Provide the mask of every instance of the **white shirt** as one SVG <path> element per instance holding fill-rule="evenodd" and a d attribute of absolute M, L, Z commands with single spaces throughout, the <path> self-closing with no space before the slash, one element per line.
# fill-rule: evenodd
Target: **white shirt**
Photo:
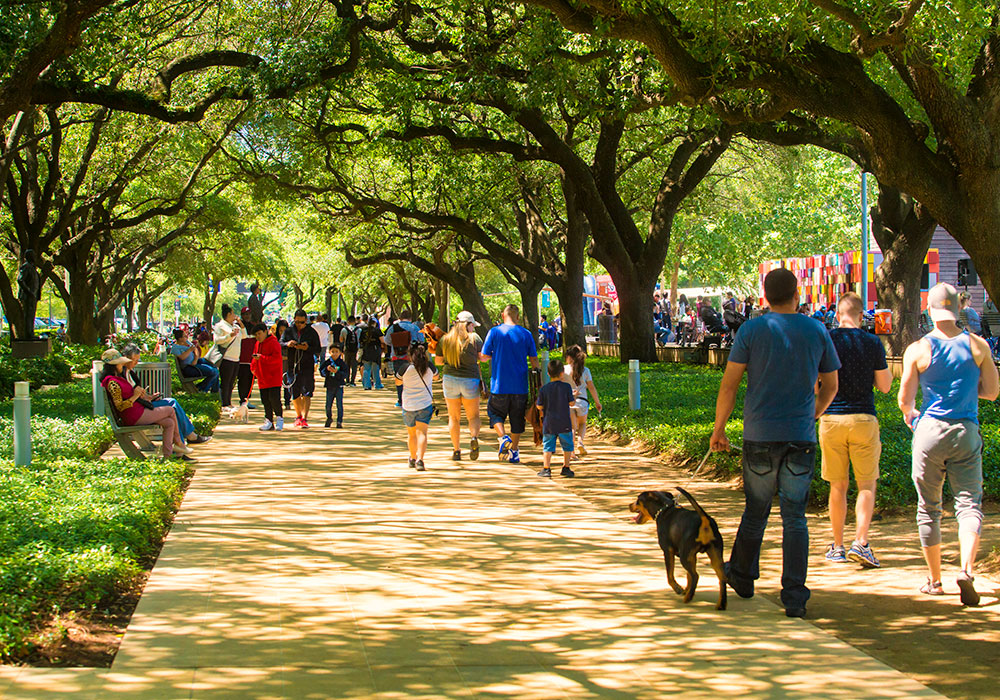
<path fill-rule="evenodd" d="M 414 366 L 409 365 L 402 376 L 402 410 L 407 411 L 416 411 L 425 409 L 433 403 L 432 384 L 434 373 L 429 367 L 422 379 Z"/>
<path fill-rule="evenodd" d="M 574 399 L 580 399 L 589 400 L 589 395 L 588 382 L 592 382 L 592 375 L 589 368 L 585 367 L 581 375 L 581 382 L 577 386 L 573 381 L 573 368 L 571 364 L 566 364 L 564 371 L 564 375 L 566 380 L 573 389 Z"/>
<path fill-rule="evenodd" d="M 319 337 L 320 347 L 325 350 L 327 348 L 330 330 L 330 325 L 322 321 L 318 321 L 312 324 L 312 328 L 316 331 Z"/>
<path fill-rule="evenodd" d="M 213 327 L 215 344 L 222 345 L 229 343 L 228 347 L 223 355 L 223 359 L 239 363 L 241 346 L 241 340 L 248 337 L 244 328 L 240 325 L 239 329 L 240 333 L 234 338 L 231 335 L 235 327 L 224 320 L 221 320 Z"/>

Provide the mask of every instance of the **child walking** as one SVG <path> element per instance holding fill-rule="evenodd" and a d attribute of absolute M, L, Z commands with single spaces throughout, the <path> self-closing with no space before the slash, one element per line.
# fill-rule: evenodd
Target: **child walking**
<path fill-rule="evenodd" d="M 269 333 L 266 325 L 260 323 L 251 328 L 257 341 L 250 364 L 252 373 L 256 377 L 265 414 L 265 422 L 259 427 L 260 431 L 283 430 L 283 423 L 281 393 L 283 369 L 282 348 L 277 338 Z"/>
<path fill-rule="evenodd" d="M 338 429 L 343 428 L 343 416 L 344 412 L 343 403 L 344 388 L 348 377 L 348 366 L 346 361 L 343 357 L 340 345 L 335 343 L 329 346 L 327 357 L 322 360 L 319 369 L 319 373 L 324 379 L 324 385 L 326 389 L 326 418 L 325 427 L 330 428 L 332 424 L 332 407 L 335 399 L 337 406 L 337 421 L 336 425 Z"/>
<path fill-rule="evenodd" d="M 434 370 L 430 362 L 426 348 L 421 345 L 415 344 L 410 346 L 408 353 L 409 364 L 402 373 L 397 373 L 396 378 L 402 382 L 402 392 L 401 399 L 403 420 L 407 430 L 407 440 L 409 452 L 409 467 L 421 471 L 425 471 L 424 458 L 427 446 L 427 434 L 430 421 L 434 411 L 432 385 Z"/>
<path fill-rule="evenodd" d="M 567 349 L 565 355 L 569 363 L 565 368 L 565 376 L 573 391 L 574 398 L 573 419 L 573 426 L 576 437 L 577 449 L 578 454 L 582 457 L 587 455 L 587 450 L 584 443 L 591 397 L 598 412 L 602 412 L 602 406 L 590 370 L 585 365 L 586 355 L 579 345 L 574 345 Z"/>
<path fill-rule="evenodd" d="M 543 425 L 543 453 L 544 467 L 537 476 L 551 478 L 551 461 L 556 449 L 557 439 L 563 451 L 563 466 L 559 475 L 570 478 L 576 475 L 568 466 L 573 457 L 574 449 L 572 426 L 571 409 L 574 404 L 573 390 L 569 383 L 563 380 L 565 366 L 558 360 L 554 359 L 549 362 L 547 370 L 551 380 L 540 389 L 537 396 L 536 403 L 542 415 Z"/>

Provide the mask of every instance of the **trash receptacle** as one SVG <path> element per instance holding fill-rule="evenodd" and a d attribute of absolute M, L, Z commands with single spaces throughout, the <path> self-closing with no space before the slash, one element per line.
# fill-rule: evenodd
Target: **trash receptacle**
<path fill-rule="evenodd" d="M 139 377 L 141 384 L 153 393 L 159 393 L 166 399 L 171 396 L 171 375 L 170 364 L 165 362 L 140 362 L 136 367 L 136 371 Z"/>

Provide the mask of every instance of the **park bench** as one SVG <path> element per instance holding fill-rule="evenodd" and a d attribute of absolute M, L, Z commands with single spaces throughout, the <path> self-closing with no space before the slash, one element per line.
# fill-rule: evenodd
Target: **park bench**
<path fill-rule="evenodd" d="M 139 460 L 145 459 L 142 450 L 155 450 L 155 446 L 149 436 L 162 429 L 157 424 L 129 426 L 122 424 L 109 393 L 104 402 L 105 414 L 111 425 L 115 439 L 127 457 Z"/>
<path fill-rule="evenodd" d="M 174 355 L 174 357 L 177 374 L 183 391 L 193 394 L 199 393 L 196 383 L 199 378 L 193 378 L 185 377 L 182 372 L 182 368 L 179 356 Z"/>

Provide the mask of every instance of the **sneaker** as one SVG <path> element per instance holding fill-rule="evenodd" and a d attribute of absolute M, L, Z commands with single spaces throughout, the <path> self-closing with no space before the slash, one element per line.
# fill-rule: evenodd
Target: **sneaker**
<path fill-rule="evenodd" d="M 960 591 L 960 597 L 962 604 L 970 607 L 979 605 L 980 600 L 980 596 L 974 587 L 974 577 L 963 570 L 959 575 L 957 581 Z"/>
<path fill-rule="evenodd" d="M 455 450 L 457 451 L 453 451 L 452 460 L 453 461 L 461 461 L 461 451 L 459 450 Z"/>
<path fill-rule="evenodd" d="M 514 464 L 520 464 L 519 454 L 519 450 L 510 450 L 508 460 L 509 463 Z"/>
<path fill-rule="evenodd" d="M 177 454 L 189 455 L 194 451 L 186 445 L 182 444 L 175 444 L 173 448 L 173 452 Z"/>
<path fill-rule="evenodd" d="M 847 556 L 850 560 L 859 564 L 865 568 L 880 568 L 880 561 L 876 558 L 868 544 L 862 544 L 855 540 L 847 554 Z"/>
<path fill-rule="evenodd" d="M 507 461 L 510 453 L 511 439 L 505 435 L 499 439 L 498 457 L 499 461 Z"/>
<path fill-rule="evenodd" d="M 332 425 L 332 419 L 330 419 L 328 418 L 325 422 L 324 427 L 326 428 L 330 428 Z"/>
<path fill-rule="evenodd" d="M 568 466 L 563 466 L 560 472 L 560 476 L 564 477 L 571 478 L 575 476 L 575 472 L 573 472 Z"/>
<path fill-rule="evenodd" d="M 792 608 L 786 608 L 785 613 L 787 617 L 794 618 L 804 618 L 806 615 L 806 607 L 794 607 Z"/>
<path fill-rule="evenodd" d="M 336 424 L 336 428 L 339 429 L 343 429 L 343 425 L 340 421 Z"/>
<path fill-rule="evenodd" d="M 249 403 L 248 402 L 246 406 L 248 410 L 255 410 L 257 407 L 254 405 Z"/>
<path fill-rule="evenodd" d="M 303 417 L 300 424 L 300 428 L 305 429 L 309 428 L 308 422 Z"/>
<path fill-rule="evenodd" d="M 401 408 L 402 406 L 401 402 L 398 402 L 398 401 L 394 404 L 396 408 Z"/>
<path fill-rule="evenodd" d="M 536 474 L 540 477 L 547 478 L 551 478 L 552 474 L 550 468 L 543 468 Z"/>
<path fill-rule="evenodd" d="M 294 424 L 295 427 L 301 427 L 303 421 L 301 417 L 296 417 Z"/>
<path fill-rule="evenodd" d="M 260 431 L 270 431 L 274 429 L 274 426 L 272 422 L 266 419 L 263 424 L 259 428 Z"/>
<path fill-rule="evenodd" d="M 409 458 L 408 460 L 408 464 L 409 468 L 415 468 L 416 464 L 416 462 L 415 458 Z"/>
<path fill-rule="evenodd" d="M 419 472 L 425 471 L 425 466 L 423 460 L 417 460 L 415 466 L 416 471 L 421 471 Z"/>
<path fill-rule="evenodd" d="M 475 461 L 478 459 L 480 450 L 479 441 L 477 437 L 473 437 L 470 444 L 469 459 Z"/>
<path fill-rule="evenodd" d="M 937 596 L 943 596 L 944 594 L 942 583 L 939 581 L 932 581 L 928 578 L 925 584 L 921 585 L 920 592 L 926 595 Z"/>
<path fill-rule="evenodd" d="M 577 454 L 581 457 L 587 457 L 588 451 L 582 441 L 578 446 L 576 450 L 576 454 Z"/>
<path fill-rule="evenodd" d="M 831 543 L 826 552 L 825 557 L 827 561 L 837 563 L 846 563 L 848 560 L 846 556 L 846 549 L 842 546 L 836 546 Z"/>
<path fill-rule="evenodd" d="M 283 417 L 277 417 L 275 423 L 275 431 L 282 431 L 284 427 L 284 421 Z"/>

